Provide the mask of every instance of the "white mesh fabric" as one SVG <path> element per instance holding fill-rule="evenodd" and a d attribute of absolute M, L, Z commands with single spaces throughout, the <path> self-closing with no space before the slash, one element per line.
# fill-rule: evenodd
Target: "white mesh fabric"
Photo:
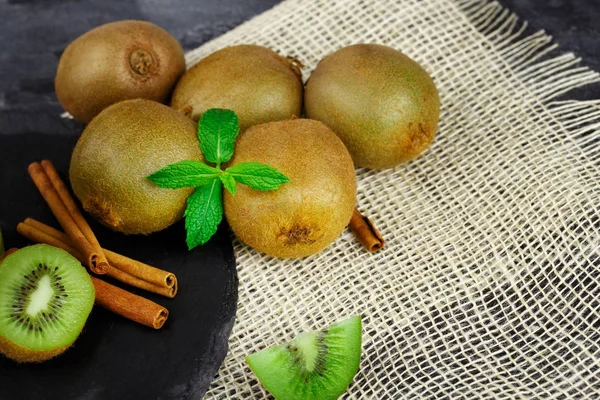
<path fill-rule="evenodd" d="M 245 363 L 244 355 L 288 340 L 303 330 L 319 329 L 353 314 L 363 315 L 363 355 L 360 369 L 343 399 L 587 399 L 600 398 L 600 365 L 599 190 L 599 152 L 600 102 L 554 101 L 559 95 L 575 87 L 600 80 L 597 73 L 576 65 L 578 61 L 571 53 L 543 61 L 540 57 L 555 47 L 543 32 L 525 38 L 517 17 L 495 3 L 483 1 L 418 0 L 289 0 L 187 55 L 188 66 L 223 46 L 254 42 L 305 62 L 305 79 L 323 56 L 345 45 L 361 42 L 386 44 L 404 52 L 426 68 L 440 91 L 442 109 L 438 135 L 430 148 L 416 160 L 388 171 L 358 170 L 358 207 L 375 222 L 387 241 L 385 249 L 370 255 L 348 231 L 317 256 L 296 260 L 278 260 L 263 255 L 236 241 L 235 246 L 240 281 L 238 315 L 230 341 L 230 351 L 205 398 L 210 399 L 264 399 L 267 395 Z"/>

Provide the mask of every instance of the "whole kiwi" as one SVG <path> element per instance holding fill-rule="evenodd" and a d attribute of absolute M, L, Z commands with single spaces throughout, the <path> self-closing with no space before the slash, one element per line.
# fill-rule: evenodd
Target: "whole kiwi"
<path fill-rule="evenodd" d="M 416 157 L 430 145 L 437 129 L 440 109 L 439 95 L 433 80 L 419 64 L 401 52 L 386 46 L 371 44 L 356 44 L 341 49 L 323 58 L 306 83 L 304 102 L 306 117 L 322 121 L 335 131 L 348 148 L 356 166 L 376 169 L 393 167 Z"/>
<path fill-rule="evenodd" d="M 55 79 L 55 91 L 60 104 L 77 120 L 86 123 L 108 106 L 122 100 L 140 98 L 166 103 L 176 82 L 185 71 L 185 62 L 183 50 L 177 40 L 162 28 L 146 21 L 124 20 L 105 24 L 91 30 L 74 40 L 65 50 L 60 59 Z"/>
<path fill-rule="evenodd" d="M 254 45 L 239 45 L 222 49 L 201 60 L 184 74 L 175 87 L 171 101 L 171 106 L 198 121 L 204 111 L 211 108 L 224 108 L 233 110 L 239 118 L 240 131 L 250 126 L 272 121 L 289 119 L 293 116 L 300 116 L 302 105 L 303 85 L 300 71 L 296 61 L 282 57 L 270 49 Z"/>
<path fill-rule="evenodd" d="M 148 176 L 172 163 L 185 160 L 195 160 L 204 161 L 199 145 L 196 123 L 167 106 L 149 100 L 135 99 L 117 103 L 106 108 L 86 126 L 73 151 L 69 171 L 70 180 L 74 193 L 81 202 L 84 209 L 105 225 L 117 231 L 129 234 L 147 234 L 164 229 L 183 217 L 187 197 L 194 191 L 190 188 L 174 189 L 162 189 L 147 179 Z"/>
<path fill-rule="evenodd" d="M 230 165 L 246 162 L 258 162 L 277 168 L 289 178 L 289 182 L 272 191 L 259 191 L 240 184 L 234 197 L 227 191 L 224 196 L 225 215 L 233 231 L 243 242 L 271 256 L 286 258 L 307 256 L 319 252 L 336 239 L 350 221 L 355 206 L 356 190 L 356 180 L 354 168 L 350 155 L 341 140 L 326 126 L 320 122 L 306 119 L 295 119 L 262 124 L 250 127 L 239 135 Z"/>

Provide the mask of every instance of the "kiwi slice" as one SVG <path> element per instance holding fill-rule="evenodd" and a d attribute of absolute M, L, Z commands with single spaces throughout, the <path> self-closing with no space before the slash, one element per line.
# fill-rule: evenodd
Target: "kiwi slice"
<path fill-rule="evenodd" d="M 278 400 L 320 400 L 337 399 L 346 389 L 352 380 L 359 367 L 361 351 L 361 334 L 362 326 L 360 316 L 354 316 L 345 320 L 332 325 L 325 331 L 315 331 L 301 333 L 289 343 L 269 348 L 247 356 L 246 360 L 252 370 L 268 391 Z"/>
<path fill-rule="evenodd" d="M 77 339 L 94 305 L 95 291 L 90 277 L 79 261 L 62 249 L 43 244 L 23 248 L 7 256 L 2 263 L 0 269 L 0 351 L 13 360 L 20 362 L 41 362 L 61 354 Z"/>

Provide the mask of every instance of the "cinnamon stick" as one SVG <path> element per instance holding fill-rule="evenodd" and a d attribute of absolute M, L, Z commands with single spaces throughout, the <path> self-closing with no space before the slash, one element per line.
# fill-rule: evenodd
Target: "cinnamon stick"
<path fill-rule="evenodd" d="M 109 284 L 95 277 L 91 277 L 96 291 L 96 303 L 110 311 L 136 322 L 155 329 L 160 329 L 164 324 L 168 317 L 168 310 L 165 308 L 147 299 L 133 294 L 117 287 Z"/>
<path fill-rule="evenodd" d="M 66 206 L 53 183 L 40 163 L 35 162 L 29 165 L 28 170 L 29 174 L 58 221 L 64 230 L 71 239 L 73 244 L 86 259 L 85 264 L 89 266 L 92 271 L 98 274 L 105 274 L 109 271 L 110 266 L 99 246 L 97 247 L 90 243 L 81 230 L 70 211 Z M 67 191 L 67 195 L 70 196 Z"/>
<path fill-rule="evenodd" d="M 38 221 L 31 219 L 27 219 L 25 223 L 19 223 L 17 226 L 17 232 L 26 238 L 35 242 L 48 244 L 62 249 L 66 251 L 83 263 L 87 260 L 80 252 L 69 244 L 68 241 L 64 240 L 66 235 Z M 178 288 L 176 283 L 171 287 L 166 287 L 160 286 L 131 275 L 112 266 L 106 275 L 112 278 L 134 287 L 167 297 L 172 298 L 176 295 Z M 42 229 L 38 228 L 42 225 Z"/>
<path fill-rule="evenodd" d="M 122 271 L 159 286 L 167 288 L 173 288 L 177 286 L 177 279 L 175 274 L 152 266 L 105 249 L 105 253 L 110 263 Z"/>
<path fill-rule="evenodd" d="M 173 286 L 169 287 L 159 286 L 155 284 L 139 278 L 132 275 L 116 268 L 111 268 L 106 275 L 110 277 L 134 287 L 154 293 L 170 298 L 174 298 L 177 293 L 178 287 L 177 283 Z"/>
<path fill-rule="evenodd" d="M 103 248 L 104 253 L 112 267 L 116 268 L 133 276 L 161 287 L 170 288 L 177 286 L 177 278 L 173 273 L 151 266 L 141 262 Z M 63 233 L 43 223 L 32 218 L 26 218 L 24 223 L 33 227 L 73 247 L 73 243 L 69 237 Z"/>
<path fill-rule="evenodd" d="M 362 215 L 358 209 L 355 209 L 352 216 L 349 226 L 355 235 L 370 252 L 375 252 L 383 248 L 385 242 L 380 233 L 371 221 L 370 219 Z"/>
<path fill-rule="evenodd" d="M 96 237 L 80 211 L 64 182 L 60 178 L 58 173 L 51 161 L 47 160 L 41 161 L 41 165 L 62 201 L 75 223 L 89 243 L 100 256 L 96 263 L 103 262 L 109 264 Z"/>

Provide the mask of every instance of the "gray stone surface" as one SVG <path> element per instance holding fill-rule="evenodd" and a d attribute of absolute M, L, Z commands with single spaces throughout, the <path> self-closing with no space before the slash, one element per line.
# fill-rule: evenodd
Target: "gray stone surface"
<path fill-rule="evenodd" d="M 582 64 L 600 72 L 600 23 L 600 1 L 596 0 L 503 0 L 499 2 L 518 14 L 524 20 L 529 21 L 528 33 L 543 29 L 554 38 L 554 41 L 560 45 L 559 49 L 551 54 L 555 55 L 565 51 L 572 52 L 582 58 Z M 591 99 L 600 98 L 600 84 L 596 83 L 567 93 L 563 98 L 578 99 Z"/>

